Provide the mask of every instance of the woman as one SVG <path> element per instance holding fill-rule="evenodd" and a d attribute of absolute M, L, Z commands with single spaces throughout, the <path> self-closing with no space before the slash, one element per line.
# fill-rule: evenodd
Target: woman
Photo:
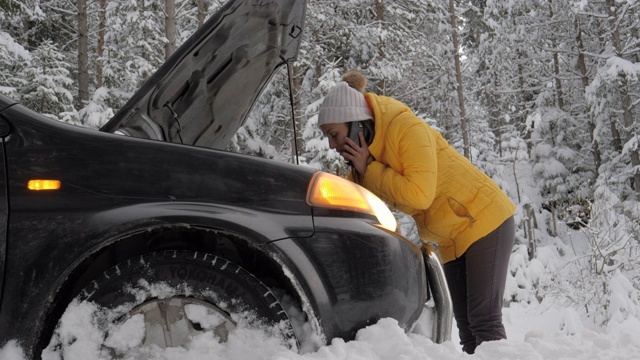
<path fill-rule="evenodd" d="M 353 166 L 349 178 L 375 193 L 391 207 L 411 215 L 416 222 L 421 239 L 437 243 L 450 291 L 463 350 L 471 355 L 482 342 L 506 338 L 501 311 L 509 260 L 515 237 L 513 214 L 516 207 L 496 184 L 447 143 L 440 133 L 414 115 L 407 106 L 391 98 L 363 92 L 367 80 L 358 72 L 349 72 L 343 76 L 342 81 L 329 91 L 320 108 L 317 124 L 329 141 L 329 147 L 337 152 Z M 358 135 L 359 144 L 347 136 L 349 128 L 360 123 L 363 129 L 370 127 L 369 135 L 366 139 L 363 130 Z"/>

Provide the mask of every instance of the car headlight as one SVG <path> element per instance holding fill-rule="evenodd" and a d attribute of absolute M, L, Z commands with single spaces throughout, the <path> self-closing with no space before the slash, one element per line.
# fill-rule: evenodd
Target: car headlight
<path fill-rule="evenodd" d="M 383 201 L 365 188 L 345 179 L 328 173 L 320 172 L 316 172 L 311 181 L 307 196 L 307 201 L 310 206 L 359 212 L 374 215 L 378 220 L 381 226 L 391 231 L 396 231 L 397 227 L 397 222 L 393 214 Z"/>

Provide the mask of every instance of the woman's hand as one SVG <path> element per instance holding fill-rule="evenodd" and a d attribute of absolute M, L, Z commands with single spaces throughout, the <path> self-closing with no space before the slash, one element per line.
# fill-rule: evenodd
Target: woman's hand
<path fill-rule="evenodd" d="M 358 146 L 353 140 L 348 137 L 345 138 L 345 144 L 344 151 L 342 155 L 346 160 L 350 161 L 355 169 L 360 175 L 364 175 L 366 171 L 368 164 L 374 160 L 368 149 L 368 146 L 362 132 L 358 133 L 362 146 Z"/>

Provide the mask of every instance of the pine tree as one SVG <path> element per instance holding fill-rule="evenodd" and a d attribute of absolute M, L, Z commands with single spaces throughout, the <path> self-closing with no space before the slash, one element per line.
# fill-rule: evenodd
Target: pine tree
<path fill-rule="evenodd" d="M 73 96 L 69 89 L 74 82 L 69 76 L 69 64 L 64 62 L 64 55 L 59 52 L 55 44 L 49 40 L 41 44 L 33 53 L 32 65 L 25 69 L 25 86 L 20 89 L 22 96 L 21 101 L 28 107 L 53 118 L 73 123 L 77 123 L 77 113 L 73 105 Z"/>
<path fill-rule="evenodd" d="M 106 11 L 107 29 L 105 35 L 105 45 L 103 64 L 104 85 L 111 93 L 109 106 L 114 109 L 119 109 L 164 60 L 164 38 L 162 11 L 160 4 L 156 2 L 138 0 L 127 2 L 109 2 Z"/>
<path fill-rule="evenodd" d="M 26 79 L 24 78 L 25 68 L 30 66 L 32 57 L 30 53 L 21 45 L 15 42 L 11 35 L 0 28 L 0 70 L 0 93 L 4 94 L 15 99 L 19 99 L 21 95 L 18 90 L 26 86 Z"/>

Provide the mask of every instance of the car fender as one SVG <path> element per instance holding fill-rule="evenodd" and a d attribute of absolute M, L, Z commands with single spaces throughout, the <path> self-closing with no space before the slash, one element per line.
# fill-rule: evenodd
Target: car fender
<path fill-rule="evenodd" d="M 36 231 L 42 238 L 37 241 L 22 242 L 22 235 L 29 234 L 28 221 L 11 233 L 13 237 L 12 257 L 2 302 L 4 314 L 19 313 L 24 315 L 17 322 L 31 326 L 9 326 L 9 322 L 0 319 L 0 338 L 5 339 L 10 336 L 19 340 L 29 348 L 41 349 L 46 345 L 41 338 L 39 344 L 33 344 L 32 333 L 50 333 L 69 302 L 91 279 L 117 263 L 145 251 L 165 250 L 174 246 L 178 248 L 190 248 L 189 244 L 172 242 L 152 242 L 159 238 L 150 237 L 142 242 L 144 236 L 170 230 L 188 231 L 193 230 L 210 232 L 213 238 L 217 232 L 244 241 L 243 248 L 254 250 L 264 262 L 276 264 L 286 276 L 287 288 L 295 290 L 299 298 L 306 299 L 307 295 L 299 292 L 303 289 L 296 279 L 288 275 L 294 272 L 282 268 L 282 261 L 275 259 L 273 253 L 265 250 L 264 245 L 271 241 L 294 236 L 309 236 L 313 231 L 311 215 L 266 213 L 256 210 L 191 202 L 153 202 L 114 208 L 90 214 L 63 214 L 59 225 L 67 236 L 63 239 L 59 237 L 61 229 L 52 232 Z M 56 246 L 44 247 L 36 252 L 28 245 L 36 243 L 56 244 Z M 31 311 L 20 310 L 28 307 Z"/>
<path fill-rule="evenodd" d="M 305 215 L 281 214 L 231 206 L 193 202 L 154 202 L 115 208 L 95 213 L 88 219 L 90 227 L 105 228 L 106 238 L 112 239 L 117 238 L 116 234 L 143 230 L 145 226 L 159 226 L 173 224 L 183 224 L 189 226 L 197 226 L 234 232 L 254 241 L 258 244 L 264 244 L 268 242 L 291 237 L 307 237 L 313 235 L 313 224 L 311 214 Z"/>

